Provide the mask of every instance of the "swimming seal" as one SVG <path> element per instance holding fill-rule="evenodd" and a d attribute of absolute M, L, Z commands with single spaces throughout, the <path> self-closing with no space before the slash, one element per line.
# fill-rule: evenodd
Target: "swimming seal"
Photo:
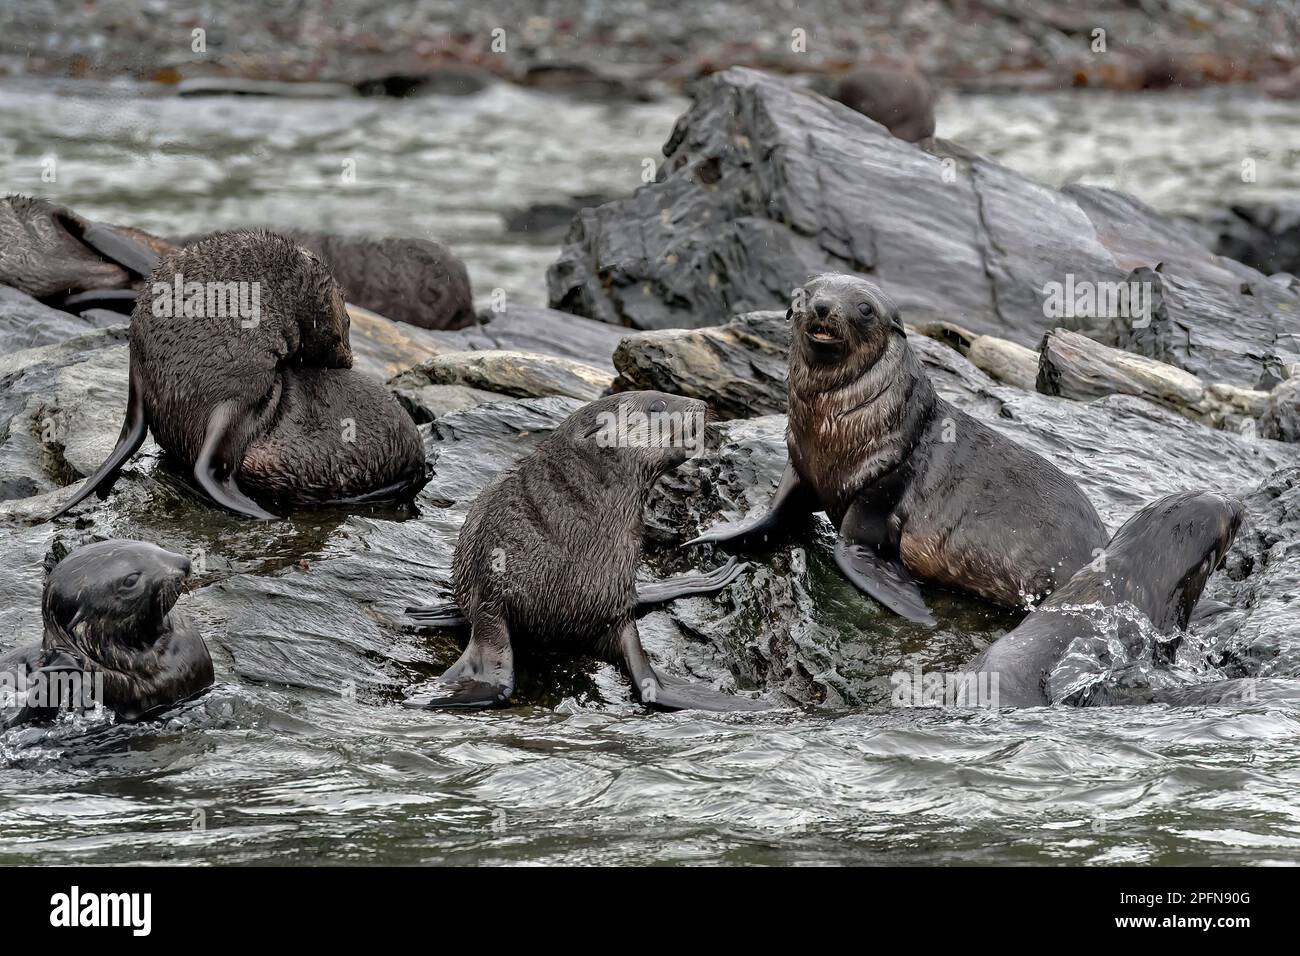
<path fill-rule="evenodd" d="M 855 276 L 828 274 L 814 277 L 794 296 L 788 382 L 788 464 L 768 512 L 734 529 L 704 534 L 687 543 L 732 542 L 739 547 L 752 546 L 813 511 L 824 510 L 840 532 L 834 552 L 838 567 L 855 586 L 893 611 L 919 624 L 934 625 L 914 578 L 954 587 L 1009 607 L 1023 606 L 1050 592 L 1091 559 L 1107 538 L 1100 517 L 1074 482 L 1053 465 L 939 398 L 907 341 L 896 304 L 875 285 Z"/>
<path fill-rule="evenodd" d="M 65 513 L 94 491 L 105 494 L 125 461 L 140 447 L 148 430 L 163 449 L 191 473 L 198 486 L 217 504 L 252 518 L 274 517 L 248 495 L 248 490 L 289 507 L 394 497 L 418 491 L 427 478 L 423 446 L 415 423 L 380 383 L 352 370 L 348 315 L 336 283 L 320 259 L 281 236 L 265 232 L 237 231 L 213 236 L 163 258 L 138 301 L 131 320 L 128 410 L 117 445 L 105 463 L 54 517 Z"/>
<path fill-rule="evenodd" d="M 205 691 L 215 680 L 209 651 L 195 625 L 174 607 L 190 568 L 189 559 L 145 542 L 115 539 L 82 546 L 55 565 L 46 582 L 42 603 L 44 632 L 41 644 L 12 651 L 0 658 L 0 673 L 7 684 L 24 689 L 25 701 L 5 723 L 9 726 L 59 712 L 102 704 L 126 722 L 137 722 Z"/>
<path fill-rule="evenodd" d="M 95 222 L 66 208 L 41 199 L 12 194 L 0 201 L 0 282 L 46 303 L 71 311 L 95 306 L 130 312 L 142 279 L 150 274 L 160 254 L 168 250 L 169 245 L 139 230 Z"/>
<path fill-rule="evenodd" d="M 612 395 L 584 406 L 559 425 L 533 452 L 485 489 L 469 509 L 452 560 L 456 602 L 471 626 L 469 644 L 457 662 L 439 678 L 432 696 L 405 702 L 412 707 L 500 706 L 507 702 L 515 687 L 514 653 L 517 646 L 594 654 L 621 665 L 642 703 L 666 709 L 751 710 L 768 705 L 656 673 L 642 647 L 634 615 L 638 604 L 720 589 L 742 570 L 733 564 L 709 575 L 686 575 L 637 590 L 635 574 L 641 559 L 644 503 L 656 480 L 702 447 L 706 407 L 703 401 L 645 390 Z M 455 608 L 430 611 L 412 610 L 421 623 L 456 623 Z"/>
<path fill-rule="evenodd" d="M 1109 609 L 1130 606 L 1162 634 L 1186 627 L 1208 579 L 1230 547 L 1244 515 L 1244 507 L 1237 499 L 1209 492 L 1188 492 L 1167 496 L 1143 508 L 1122 526 L 1099 556 L 1060 587 L 1012 631 L 1000 638 L 972 663 L 972 672 L 998 676 L 996 706 L 1036 706 L 1065 701 L 1082 704 L 1104 702 L 1070 686 L 1069 675 L 1053 674 L 1075 640 L 1122 638 L 1130 623 L 1105 612 Z M 1149 699 L 1170 702 L 1206 702 L 1226 696 L 1226 688 L 1213 693 L 1210 684 L 1152 694 Z"/>

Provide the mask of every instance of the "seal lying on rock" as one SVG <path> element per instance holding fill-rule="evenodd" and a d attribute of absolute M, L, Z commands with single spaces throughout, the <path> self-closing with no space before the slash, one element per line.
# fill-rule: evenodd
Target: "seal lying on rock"
<path fill-rule="evenodd" d="M 1094 562 L 1075 573 L 1018 626 L 983 652 L 970 667 L 973 672 L 998 676 L 996 706 L 1034 706 L 1060 702 L 1097 703 L 1087 688 L 1075 688 L 1070 674 L 1055 673 L 1073 643 L 1093 638 L 1101 642 L 1139 628 L 1141 624 L 1107 612 L 1130 605 L 1161 634 L 1186 627 L 1207 580 L 1231 545 L 1244 514 L 1244 506 L 1234 498 L 1207 492 L 1186 492 L 1167 496 L 1143 508 L 1125 523 Z M 1212 684 L 1152 693 L 1146 700 L 1207 703 L 1227 695 L 1226 690 L 1215 695 Z M 1293 682 L 1289 696 L 1298 696 Z"/>
<path fill-rule="evenodd" d="M 168 245 L 138 230 L 93 222 L 66 208 L 40 199 L 11 194 L 0 201 L 0 282 L 42 301 L 72 311 L 97 305 L 129 312 L 141 280 L 150 274 L 158 256 Z"/>
<path fill-rule="evenodd" d="M 498 706 L 507 702 L 515 687 L 515 646 L 596 654 L 620 665 L 632 681 L 634 693 L 645 704 L 668 709 L 746 710 L 767 708 L 763 703 L 657 674 L 642 647 L 634 615 L 639 600 L 660 601 L 721 588 L 740 571 L 731 565 L 718 575 L 686 576 L 643 589 L 639 598 L 634 574 L 641 558 L 644 502 L 657 479 L 703 448 L 705 403 L 649 390 L 607 396 L 579 409 L 538 445 L 535 451 L 486 488 L 469 509 L 456 546 L 453 569 L 456 600 L 472 627 L 468 646 L 455 664 L 439 678 L 432 696 L 406 702 L 411 707 Z M 413 612 L 422 623 L 457 623 L 455 609 Z"/>
<path fill-rule="evenodd" d="M 44 634 L 41 644 L 13 650 L 0 658 L 0 681 L 22 694 L 18 709 L 4 723 L 8 726 L 53 714 L 61 710 L 91 708 L 100 703 L 126 722 L 136 722 L 203 692 L 213 684 L 214 674 L 209 652 L 197 628 L 174 607 L 191 567 L 188 558 L 143 542 L 117 539 L 85 545 L 54 566 L 46 583 L 42 604 Z"/>
<path fill-rule="evenodd" d="M 148 429 L 161 447 L 191 472 L 199 487 L 221 506 L 254 518 L 274 517 L 248 496 L 243 487 L 288 506 L 401 496 L 418 490 L 427 478 L 423 445 L 413 420 L 379 382 L 352 370 L 348 316 L 339 291 L 327 268 L 313 255 L 283 237 L 264 232 L 239 231 L 215 235 L 164 258 L 153 274 L 151 286 L 140 296 L 131 320 L 128 409 L 118 444 L 104 465 L 55 516 L 62 514 L 96 490 L 105 494 L 124 462 L 139 448 Z"/>
<path fill-rule="evenodd" d="M 789 416 L 787 438 L 790 460 L 768 512 L 735 529 L 711 532 L 687 543 L 732 542 L 743 548 L 757 543 L 797 517 L 823 508 L 840 532 L 834 555 L 842 572 L 858 588 L 912 622 L 934 624 L 913 577 L 965 590 L 1005 606 L 1024 606 L 1048 594 L 1093 557 L 1107 537 L 1098 514 L 1074 482 L 1054 466 L 939 398 L 907 341 L 896 304 L 871 282 L 848 275 L 827 274 L 813 278 L 794 296 L 788 382 Z"/>
<path fill-rule="evenodd" d="M 935 135 L 934 90 L 924 77 L 914 71 L 872 67 L 848 74 L 839 83 L 834 94 L 835 99 L 885 126 L 895 137 L 911 142 L 916 142 Z"/>

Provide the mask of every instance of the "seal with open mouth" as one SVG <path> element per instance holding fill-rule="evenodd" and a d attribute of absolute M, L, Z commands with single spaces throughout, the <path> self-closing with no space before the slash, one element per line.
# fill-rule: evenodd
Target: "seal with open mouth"
<path fill-rule="evenodd" d="M 853 275 L 827 274 L 814 277 L 794 296 L 788 382 L 788 465 L 768 512 L 735 528 L 706 533 L 686 543 L 729 542 L 741 547 L 756 545 L 798 517 L 822 509 L 840 531 L 834 555 L 840 569 L 854 585 L 893 611 L 919 624 L 935 623 L 917 588 L 916 578 L 958 588 L 1007 607 L 1025 606 L 1048 594 L 1090 560 L 1107 539 L 1101 519 L 1076 484 L 1058 468 L 939 398 L 908 343 L 897 305 L 876 285 Z"/>

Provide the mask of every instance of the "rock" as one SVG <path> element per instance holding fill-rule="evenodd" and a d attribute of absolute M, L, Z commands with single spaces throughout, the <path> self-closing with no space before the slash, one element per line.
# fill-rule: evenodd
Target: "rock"
<path fill-rule="evenodd" d="M 558 260 L 547 273 L 552 307 L 641 330 L 716 325 L 733 313 L 786 307 L 791 291 L 813 273 L 827 270 L 865 273 L 890 293 L 913 323 L 938 318 L 1033 348 L 1049 328 L 1069 324 L 1045 314 L 1050 283 L 1125 281 L 1135 269 L 1161 264 L 1169 287 L 1161 341 L 1133 348 L 1216 381 L 1254 388 L 1278 339 L 1294 322 L 1296 297 L 1247 266 L 1216 256 L 1202 244 L 1202 232 L 1156 213 L 1131 197 L 1085 186 L 1053 190 L 941 140 L 927 152 L 896 138 L 854 111 L 755 71 L 735 67 L 697 83 L 692 108 L 678 120 L 656 181 L 628 198 L 579 213 Z M 1241 286 L 1252 286 L 1256 298 L 1243 309 Z M 1129 347 L 1113 335 L 1105 344 Z"/>
<path fill-rule="evenodd" d="M 517 235 L 525 235 L 536 242 L 554 245 L 562 243 L 575 215 L 583 209 L 602 205 L 611 199 L 607 196 L 588 194 L 574 197 L 568 202 L 539 202 L 514 211 L 505 217 L 505 227 L 507 232 Z"/>
<path fill-rule="evenodd" d="M 478 323 L 460 330 L 434 333 L 434 339 L 448 350 L 516 350 L 570 358 L 613 372 L 612 355 L 627 331 L 601 322 L 546 308 L 513 304 L 507 304 L 499 311 L 485 309 L 478 315 Z"/>
<path fill-rule="evenodd" d="M 934 135 L 935 127 L 934 107 L 935 97 L 933 88 L 925 78 L 914 71 L 879 67 L 858 70 L 843 77 L 838 84 L 833 98 L 883 125 L 896 137 L 909 142 L 916 142 Z"/>
<path fill-rule="evenodd" d="M 123 316 L 112 314 L 106 315 L 97 311 L 83 316 L 75 315 L 46 306 L 30 296 L 8 286 L 0 285 L 0 354 L 8 355 L 15 352 L 65 341 L 109 324 L 121 324 L 124 320 Z"/>
<path fill-rule="evenodd" d="M 501 401 L 503 396 L 499 393 L 460 385 L 417 385 L 393 384 L 392 391 L 418 424 L 434 421 L 450 412 L 463 410 L 476 405 Z"/>
<path fill-rule="evenodd" d="M 319 256 L 328 264 L 347 301 L 374 311 L 390 319 L 429 329 L 459 329 L 474 322 L 474 314 L 470 283 L 464 263 L 444 245 L 424 239 L 350 237 L 303 230 L 287 230 L 283 233 Z"/>
<path fill-rule="evenodd" d="M 491 75 L 477 70 L 450 66 L 445 66 L 418 73 L 395 73 L 357 81 L 356 88 L 361 95 L 374 96 L 405 97 L 419 95 L 465 96 L 477 94 L 487 88 L 495 80 Z"/>
<path fill-rule="evenodd" d="M 1268 397 L 1267 405 L 1260 418 L 1260 433 L 1262 437 L 1290 442 L 1300 442 L 1300 378 L 1291 378 L 1275 387 Z"/>
<path fill-rule="evenodd" d="M 1058 328 L 1043 337 L 1036 388 L 1044 394 L 1086 401 L 1114 394 L 1137 395 L 1215 427 L 1239 428 L 1245 420 L 1253 420 L 1263 412 L 1269 396 L 1266 392 L 1245 390 L 1225 385 L 1207 385 L 1194 375 L 1172 365 L 1102 345 L 1085 336 Z"/>
<path fill-rule="evenodd" d="M 1284 273 L 1300 275 L 1300 203 L 1257 202 L 1253 203 L 1238 203 L 1197 217 L 1211 233 L 1215 249 L 1219 254 L 1246 264 L 1265 274 Z"/>
<path fill-rule="evenodd" d="M 185 97 L 226 95 L 329 99 L 354 96 L 356 92 L 349 84 L 330 82 L 285 82 L 228 77 L 198 77 L 180 81 L 175 87 L 176 95 Z"/>
<path fill-rule="evenodd" d="M 349 304 L 350 340 L 354 357 L 354 368 L 384 380 L 447 350 L 434 332 L 391 320 L 368 310 Z"/>
<path fill-rule="evenodd" d="M 52 492 L 95 471 L 115 445 L 125 412 L 127 385 L 126 327 L 115 327 L 88 333 L 65 342 L 13 353 L 0 358 L 0 473 L 0 500 L 23 499 Z"/>
<path fill-rule="evenodd" d="M 1040 355 L 1033 350 L 995 336 L 976 334 L 953 323 L 945 322 L 927 322 L 914 327 L 906 326 L 908 332 L 927 336 L 954 348 L 974 365 L 993 379 L 1029 391 L 1035 390 Z"/>
<path fill-rule="evenodd" d="M 601 369 L 569 359 L 515 351 L 453 351 L 433 357 L 391 379 L 389 385 L 418 417 L 432 419 L 438 416 L 437 405 L 425 408 L 421 401 L 421 390 L 429 386 L 455 385 L 517 397 L 565 396 L 590 401 L 605 393 L 613 382 L 613 376 Z"/>
<path fill-rule="evenodd" d="M 636 333 L 623 339 L 613 357 L 619 375 L 613 390 L 655 389 L 704 400 L 722 418 L 743 418 L 782 412 L 786 409 L 786 382 L 789 324 L 784 312 L 768 311 L 735 316 L 726 325 L 695 330 L 665 330 Z"/>

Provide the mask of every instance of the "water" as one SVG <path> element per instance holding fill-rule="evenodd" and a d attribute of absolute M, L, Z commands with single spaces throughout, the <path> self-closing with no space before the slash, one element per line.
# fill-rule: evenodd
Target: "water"
<path fill-rule="evenodd" d="M 257 529 L 191 505 L 144 461 L 96 515 L 96 529 L 210 556 L 181 605 L 200 621 L 214 653 L 218 686 L 162 723 L 127 728 L 84 717 L 0 734 L 0 863 L 232 862 L 827 863 L 1256 863 L 1300 861 L 1300 715 L 1281 707 L 1034 709 L 1015 712 L 794 708 L 763 715 L 645 714 L 611 667 L 590 661 L 536 668 L 515 709 L 489 714 L 414 713 L 395 706 L 405 687 L 437 673 L 457 655 L 453 641 L 405 631 L 396 619 L 402 605 L 440 596 L 463 503 L 445 511 L 437 496 L 460 499 L 500 465 L 457 461 L 450 448 L 415 520 L 405 514 L 309 515 Z M 302 102 L 136 98 L 133 92 L 0 86 L 0 153 L 9 190 L 39 192 L 91 214 L 173 234 L 250 222 L 439 237 L 465 257 L 480 298 L 496 287 L 538 303 L 555 246 L 504 231 L 509 210 L 580 194 L 623 194 L 635 187 L 684 104 L 584 105 L 501 87 L 469 100 Z M 1298 119 L 1278 104 L 1208 94 L 1196 97 L 970 97 L 946 113 L 939 130 L 1046 181 L 1105 181 L 1119 158 L 1137 194 L 1166 209 L 1300 190 L 1294 154 L 1281 150 Z M 0 528 L 0 644 L 38 639 L 40 571 L 52 528 Z M 865 661 L 919 650 L 863 609 L 860 654 Z M 993 612 L 948 640 L 965 654 L 1012 625 L 1007 616 Z M 1268 183 L 1244 184 L 1229 169 L 1252 149 L 1270 153 Z M 839 593 L 835 614 L 854 614 L 848 589 L 823 577 L 814 594 Z M 41 184 L 39 159 L 57 156 L 58 182 Z M 357 183 L 338 179 L 344 158 L 356 158 Z"/>

